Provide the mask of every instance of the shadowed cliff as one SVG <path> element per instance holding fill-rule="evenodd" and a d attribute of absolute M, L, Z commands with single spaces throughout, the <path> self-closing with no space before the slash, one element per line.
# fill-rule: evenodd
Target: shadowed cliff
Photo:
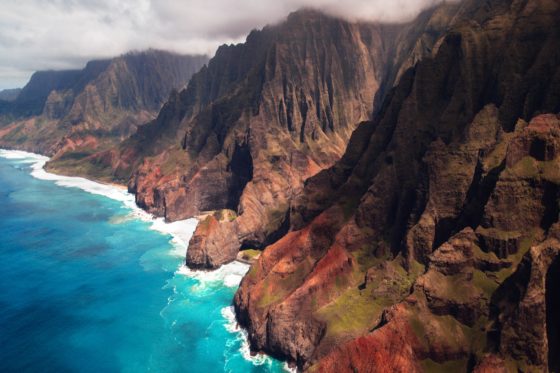
<path fill-rule="evenodd" d="M 289 232 L 266 248 L 243 281 L 234 299 L 239 322 L 248 329 L 252 346 L 315 371 L 479 371 L 553 371 L 557 363 L 553 356 L 557 342 L 556 333 L 549 328 L 557 322 L 552 313 L 558 302 L 550 284 L 560 248 L 558 240 L 559 155 L 557 150 L 560 138 L 559 4 L 550 0 L 509 1 L 499 0 L 486 2 L 464 1 L 449 20 L 449 30 L 434 44 L 434 53 L 404 72 L 396 88 L 389 90 L 374 119 L 361 125 L 353 134 L 343 158 L 333 166 L 306 181 L 304 189 L 291 204 Z"/>

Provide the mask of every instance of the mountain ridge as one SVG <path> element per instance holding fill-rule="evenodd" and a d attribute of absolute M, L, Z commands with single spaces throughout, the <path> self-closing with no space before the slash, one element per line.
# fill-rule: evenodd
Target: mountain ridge
<path fill-rule="evenodd" d="M 303 192 L 292 202 L 289 232 L 265 249 L 242 282 L 234 300 L 238 321 L 248 330 L 253 349 L 270 353 L 313 371 L 375 371 L 375 367 L 403 371 L 428 371 L 432 369 L 510 369 L 553 370 L 546 357 L 555 357 L 556 336 L 547 334 L 547 325 L 558 321 L 545 304 L 554 304 L 555 295 L 546 293 L 544 287 L 557 254 L 558 180 L 552 170 L 558 161 L 556 150 L 560 97 L 558 93 L 558 6 L 553 0 L 520 2 L 494 1 L 482 7 L 476 2 L 462 1 L 449 30 L 435 48 L 437 53 L 422 59 L 403 74 L 398 85 L 390 91 L 375 118 L 356 129 L 342 158 L 336 165 L 307 180 Z M 532 290 L 531 296 L 510 299 L 515 287 Z M 532 324 L 523 325 L 533 311 Z M 532 265 L 530 280 L 525 276 Z"/>
<path fill-rule="evenodd" d="M 413 51 L 419 56 L 430 52 L 435 39 L 413 24 L 393 25 L 348 22 L 313 10 L 292 13 L 283 23 L 250 32 L 245 43 L 220 47 L 208 66 L 195 75 L 186 89 L 172 96 L 155 121 L 141 127 L 138 133 L 116 148 L 97 155 L 94 159 L 96 163 L 111 169 L 114 176 L 124 181 L 130 177 L 129 190 L 136 194 L 138 204 L 152 213 L 172 221 L 198 215 L 210 210 L 218 210 L 215 216 L 209 215 L 194 236 L 188 253 L 187 264 L 195 268 L 214 268 L 235 259 L 240 248 L 260 248 L 274 241 L 286 229 L 288 209 L 292 196 L 298 194 L 305 179 L 336 161 L 340 156 L 352 131 L 360 121 L 370 119 L 375 95 L 383 96 L 378 84 L 399 80 L 400 71 L 389 72 L 391 64 L 401 67 L 414 62 Z M 430 15 L 455 9 L 455 5 L 447 4 L 424 12 L 423 22 L 430 25 L 432 33 L 442 32 L 446 25 Z M 393 50 L 396 41 L 405 51 L 398 55 Z"/>
<path fill-rule="evenodd" d="M 4 107 L 3 120 L 6 124 L 0 128 L 0 146 L 32 151 L 52 156 L 51 164 L 58 162 L 58 166 L 50 169 L 58 172 L 85 175 L 88 171 L 73 166 L 89 154 L 119 143 L 136 131 L 137 127 L 153 118 L 173 89 L 183 88 L 191 77 L 208 59 L 204 56 L 185 56 L 157 50 L 150 50 L 142 52 L 127 53 L 113 59 L 89 61 L 82 70 L 52 71 L 42 71 L 34 73 L 29 82 L 21 91 L 16 99 Z M 88 175 L 92 177 L 102 177 L 102 175 Z"/>

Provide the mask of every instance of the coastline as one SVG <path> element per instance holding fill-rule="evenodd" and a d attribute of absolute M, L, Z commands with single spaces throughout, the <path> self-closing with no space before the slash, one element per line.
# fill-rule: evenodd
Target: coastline
<path fill-rule="evenodd" d="M 169 223 L 165 222 L 163 218 L 159 218 L 152 215 L 143 210 L 136 205 L 134 195 L 128 192 L 127 187 L 117 184 L 94 181 L 81 177 L 59 175 L 47 172 L 44 167 L 49 158 L 39 154 L 24 151 L 0 149 L 0 157 L 11 159 L 18 159 L 25 163 L 30 163 L 32 170 L 31 175 L 35 178 L 54 182 L 58 186 L 70 188 L 77 188 L 89 193 L 103 196 L 120 202 L 126 207 L 130 209 L 134 217 L 152 223 L 152 229 L 171 236 L 173 244 L 177 245 L 186 250 L 190 239 L 198 222 L 195 218 Z"/>
<path fill-rule="evenodd" d="M 50 158 L 39 154 L 18 150 L 0 149 L 0 158 L 18 160 L 23 163 L 31 164 L 31 176 L 37 179 L 51 181 L 60 187 L 77 188 L 89 193 L 103 196 L 120 202 L 131 211 L 132 217 L 151 223 L 151 229 L 170 236 L 171 249 L 169 254 L 184 259 L 187 251 L 189 242 L 198 223 L 196 218 L 168 223 L 162 218 L 153 216 L 136 205 L 135 198 L 124 185 L 97 182 L 81 177 L 58 175 L 47 172 L 43 167 Z M 185 266 L 184 263 L 176 269 L 175 274 L 191 277 L 197 280 L 201 289 L 213 283 L 220 283 L 226 287 L 238 287 L 244 275 L 248 272 L 250 265 L 237 260 L 212 271 L 202 271 L 192 270 Z M 266 354 L 251 355 L 247 332 L 238 325 L 232 306 L 228 306 L 221 310 L 221 315 L 226 322 L 225 327 L 228 332 L 236 334 L 242 343 L 241 353 L 245 359 L 257 366 L 265 364 L 271 358 Z M 285 364 L 285 370 L 290 372 L 294 371 Z"/>

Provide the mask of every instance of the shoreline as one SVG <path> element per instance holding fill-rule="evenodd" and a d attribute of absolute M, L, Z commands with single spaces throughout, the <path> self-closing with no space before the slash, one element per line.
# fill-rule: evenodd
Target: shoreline
<path fill-rule="evenodd" d="M 92 182 L 111 187 L 118 189 L 120 189 L 128 192 L 128 188 L 126 184 L 120 184 L 116 182 L 111 182 L 107 181 L 90 179 L 86 177 L 82 176 L 77 176 L 60 173 L 52 172 L 52 170 L 47 171 L 46 167 L 45 169 L 44 167 L 45 172 L 46 172 L 51 175 L 54 175 L 62 177 L 81 178 L 89 181 Z M 49 161 L 51 159 L 47 157 Z M 30 153 L 33 154 L 35 153 Z"/>
<path fill-rule="evenodd" d="M 170 255 L 183 258 L 183 264 L 174 273 L 196 279 L 202 288 L 208 284 L 219 282 L 224 286 L 230 288 L 238 286 L 244 276 L 248 272 L 250 265 L 241 261 L 236 260 L 212 271 L 200 271 L 188 269 L 184 262 L 190 239 L 199 221 L 195 218 L 168 223 L 163 218 L 153 216 L 136 205 L 134 194 L 128 193 L 128 187 L 118 184 L 104 183 L 77 176 L 66 176 L 48 172 L 43 168 L 49 158 L 43 155 L 19 150 L 0 149 L 0 158 L 19 160 L 23 163 L 31 164 L 31 176 L 37 179 L 51 181 L 60 187 L 77 188 L 88 193 L 99 195 L 122 203 L 126 208 L 130 209 L 133 217 L 151 223 L 150 229 L 171 236 L 170 242 L 171 246 Z M 237 320 L 232 310 L 221 312 L 222 318 L 227 322 L 224 326 L 229 333 L 237 334 L 242 341 L 241 355 L 248 361 L 257 366 L 264 364 L 271 357 L 264 354 L 256 356 L 251 356 L 246 330 L 238 326 Z M 284 371 L 293 372 L 286 364 Z"/>
<path fill-rule="evenodd" d="M 80 189 L 91 194 L 100 195 L 121 202 L 125 207 L 129 208 L 136 218 L 152 223 L 152 228 L 163 233 L 171 235 L 175 243 L 179 243 L 186 248 L 194 230 L 199 221 L 195 218 L 168 223 L 162 218 L 156 217 L 140 208 L 136 204 L 134 195 L 128 192 L 126 186 L 114 183 L 106 183 L 92 180 L 78 176 L 68 176 L 51 173 L 45 170 L 44 166 L 49 159 L 48 157 L 38 154 L 25 151 L 0 149 L 0 157 L 11 159 L 18 159 L 23 162 L 31 164 L 31 176 L 41 180 L 53 181 L 56 185 L 63 187 Z"/>

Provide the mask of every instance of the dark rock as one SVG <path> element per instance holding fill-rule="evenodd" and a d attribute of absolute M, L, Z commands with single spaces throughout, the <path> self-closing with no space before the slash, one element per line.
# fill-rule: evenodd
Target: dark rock
<path fill-rule="evenodd" d="M 521 233 L 515 232 L 502 232 L 490 229 L 488 230 L 480 227 L 477 230 L 477 235 L 482 249 L 487 252 L 494 252 L 498 258 L 506 258 L 510 255 L 516 254 L 519 250 L 522 236 Z"/>
<path fill-rule="evenodd" d="M 325 331 L 315 348 L 307 344 L 300 349 L 311 356 L 302 366 L 319 371 L 369 371 L 381 365 L 389 370 L 426 370 L 434 365 L 444 370 L 503 368 L 502 360 L 517 369 L 543 371 L 557 363 L 547 361 L 546 319 L 554 326 L 558 319 L 545 311 L 546 265 L 533 270 L 528 259 L 547 236 L 557 234 L 559 184 L 557 148 L 560 102 L 558 93 L 560 30 L 560 6 L 553 0 L 514 2 L 498 0 L 487 3 L 464 1 L 448 19 L 449 31 L 435 43 L 433 58 L 425 57 L 405 73 L 375 111 L 374 119 L 359 127 L 340 162 L 306 181 L 302 192 L 291 204 L 291 231 L 264 251 L 242 283 L 234 300 L 240 323 L 248 328 L 250 341 L 257 350 L 282 351 L 290 361 L 301 359 L 290 340 L 266 328 L 272 309 L 283 304 L 281 320 L 323 320 Z M 345 275 L 316 277 L 316 268 L 326 262 Z M 348 333 L 338 333 L 343 315 L 352 315 L 359 326 L 344 324 Z M 386 297 L 387 281 L 394 281 L 393 298 Z M 335 304 L 344 304 L 345 313 L 331 312 Z M 538 281 L 521 276 L 512 273 L 538 274 Z M 506 303 L 494 301 L 503 287 Z M 553 352 L 558 347 L 554 332 L 550 343 Z M 396 282 L 393 267 L 399 268 L 401 282 Z M 557 304 L 552 298 L 549 309 L 556 310 Z M 350 267 L 344 267 L 345 257 L 350 257 Z M 294 294 L 307 294 L 302 298 L 294 298 Z"/>

